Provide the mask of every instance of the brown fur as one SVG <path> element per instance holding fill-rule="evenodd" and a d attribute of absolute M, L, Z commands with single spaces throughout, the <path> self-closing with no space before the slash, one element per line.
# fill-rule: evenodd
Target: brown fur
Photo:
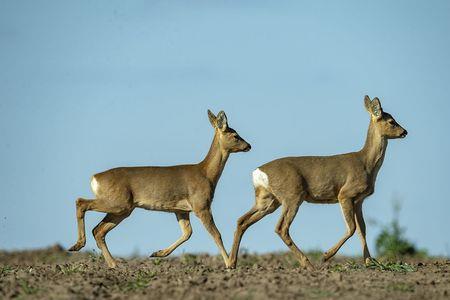
<path fill-rule="evenodd" d="M 230 266 L 235 267 L 237 260 L 237 253 L 242 236 L 248 227 L 275 210 L 281 205 L 283 209 L 280 219 L 276 227 L 276 232 L 299 260 L 302 266 L 310 269 L 314 268 L 308 259 L 292 240 L 289 234 L 289 228 L 300 206 L 303 201 L 314 203 L 339 203 L 347 226 L 347 233 L 337 244 L 324 254 L 324 261 L 332 258 L 346 240 L 358 229 L 362 241 L 364 258 L 367 264 L 371 259 L 365 238 L 365 225 L 362 213 L 362 203 L 365 198 L 373 193 L 377 174 L 383 162 L 388 140 L 396 138 L 405 137 L 407 133 L 388 113 L 383 112 L 378 97 L 372 100 L 366 95 L 365 100 L 365 106 L 371 117 L 366 143 L 361 151 L 331 156 L 284 157 L 262 165 L 259 169 L 268 176 L 268 189 L 260 186 L 255 187 L 256 202 L 253 208 L 238 220 L 233 246 L 230 256 Z"/>
<path fill-rule="evenodd" d="M 203 161 L 197 164 L 173 166 L 169 167 L 125 167 L 117 168 L 96 174 L 92 178 L 92 185 L 96 198 L 92 200 L 79 198 L 76 202 L 78 229 L 78 241 L 69 250 L 78 252 L 85 244 L 86 240 L 85 235 L 84 216 L 86 211 L 91 210 L 107 213 L 106 217 L 93 229 L 93 234 L 100 249 L 109 267 L 114 268 L 116 264 L 108 249 L 105 240 L 106 234 L 132 213 L 134 207 L 175 213 L 183 235 L 173 244 L 167 248 L 153 253 L 151 257 L 165 257 L 175 250 L 181 244 L 188 240 L 192 233 L 189 217 L 189 213 L 193 212 L 202 222 L 215 241 L 220 250 L 227 267 L 228 265 L 228 255 L 223 245 L 220 233 L 215 224 L 211 212 L 211 206 L 216 186 L 230 153 L 250 150 L 250 145 L 237 134 L 232 128 L 228 127 L 227 118 L 222 110 L 217 117 L 208 110 L 209 119 L 215 130 L 214 138 L 208 154 Z"/>

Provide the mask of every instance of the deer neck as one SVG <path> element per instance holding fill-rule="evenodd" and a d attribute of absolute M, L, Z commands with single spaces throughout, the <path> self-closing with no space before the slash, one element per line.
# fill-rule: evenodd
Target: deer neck
<path fill-rule="evenodd" d="M 221 148 L 220 142 L 219 140 L 218 133 L 216 132 L 210 148 L 205 158 L 200 164 L 200 166 L 213 187 L 215 187 L 220 177 L 225 166 L 227 160 L 229 156 L 229 153 Z"/>
<path fill-rule="evenodd" d="M 380 134 L 375 125 L 373 120 L 371 120 L 369 127 L 365 144 L 363 148 L 360 152 L 367 171 L 371 174 L 376 175 L 384 160 L 386 150 L 388 143 L 387 139 Z"/>

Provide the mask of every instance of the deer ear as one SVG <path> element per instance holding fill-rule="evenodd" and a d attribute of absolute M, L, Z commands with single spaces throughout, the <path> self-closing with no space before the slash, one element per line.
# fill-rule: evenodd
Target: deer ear
<path fill-rule="evenodd" d="M 208 117 L 211 124 L 215 129 L 217 126 L 217 118 L 208 108 Z"/>
<path fill-rule="evenodd" d="M 365 95 L 364 100 L 364 104 L 366 109 L 370 114 L 371 112 L 371 101 L 369 96 L 367 95 Z"/>
<path fill-rule="evenodd" d="M 224 111 L 220 111 L 217 116 L 217 128 L 223 131 L 227 129 L 228 127 L 227 117 Z"/>
<path fill-rule="evenodd" d="M 383 111 L 381 105 L 380 100 L 376 97 L 372 100 L 371 105 L 371 112 L 372 116 L 376 118 L 377 120 L 381 118 L 382 116 Z"/>

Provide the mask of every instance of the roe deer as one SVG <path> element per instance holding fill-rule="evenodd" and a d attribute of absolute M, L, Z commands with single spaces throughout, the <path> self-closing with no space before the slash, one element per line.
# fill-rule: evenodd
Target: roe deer
<path fill-rule="evenodd" d="M 112 169 L 92 176 L 91 186 L 96 198 L 92 200 L 79 198 L 76 202 L 76 212 L 78 228 L 78 240 L 68 251 L 79 251 L 86 243 L 84 218 L 86 211 L 91 210 L 108 213 L 105 217 L 92 231 L 97 244 L 110 268 L 114 268 L 116 263 L 111 255 L 105 242 L 106 234 L 131 214 L 134 208 L 171 212 L 175 213 L 183 235 L 175 242 L 167 248 L 153 253 L 151 257 L 165 257 L 190 238 L 192 231 L 188 213 L 193 212 L 201 221 L 213 238 L 219 249 L 227 267 L 229 262 L 228 255 L 223 245 L 220 233 L 214 222 L 211 210 L 211 205 L 217 183 L 230 154 L 236 152 L 247 152 L 252 148 L 237 132 L 228 126 L 226 114 L 222 111 L 216 116 L 208 110 L 209 120 L 215 130 L 214 138 L 209 151 L 204 160 L 197 164 L 172 166 L 168 167 L 124 167 Z"/>
<path fill-rule="evenodd" d="M 322 156 L 286 157 L 272 161 L 261 166 L 253 172 L 253 183 L 255 191 L 255 205 L 237 221 L 237 227 L 230 256 L 230 267 L 236 267 L 239 245 L 243 234 L 250 226 L 274 211 L 281 205 L 282 209 L 281 217 L 277 223 L 275 231 L 290 249 L 303 267 L 309 269 L 315 269 L 308 259 L 292 240 L 289 233 L 289 228 L 300 206 L 303 201 L 314 203 L 339 203 L 342 211 L 347 228 L 347 232 L 339 242 L 323 255 L 325 261 L 333 257 L 347 239 L 351 237 L 357 229 L 361 239 L 365 263 L 369 264 L 372 260 L 366 242 L 366 231 L 362 211 L 363 200 L 374 192 L 374 187 L 377 174 L 383 162 L 387 145 L 388 139 L 403 138 L 407 135 L 407 131 L 400 126 L 390 114 L 383 112 L 379 99 L 375 98 L 371 101 L 369 97 L 365 96 L 364 102 L 371 119 L 365 144 L 361 151 L 332 156 Z"/>

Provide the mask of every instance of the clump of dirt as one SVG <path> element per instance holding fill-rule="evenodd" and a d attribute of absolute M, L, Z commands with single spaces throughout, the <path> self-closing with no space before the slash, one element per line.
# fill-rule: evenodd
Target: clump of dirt
<path fill-rule="evenodd" d="M 345 299 L 437 299 L 450 297 L 450 261 L 446 259 L 407 259 L 403 262 L 379 263 L 367 268 L 362 263 L 362 259 L 339 257 L 326 265 L 316 261 L 317 270 L 312 272 L 300 269 L 295 259 L 288 253 L 279 253 L 260 255 L 247 254 L 241 255 L 237 270 L 228 270 L 224 268 L 222 259 L 218 256 L 185 254 L 180 256 L 163 259 L 135 258 L 126 260 L 119 258 L 117 268 L 113 270 L 107 268 L 101 256 L 93 253 L 68 253 L 59 245 L 46 249 L 30 251 L 0 252 L 0 298 L 66 299 L 97 299 L 101 298 L 118 299 L 289 299 L 299 298 L 328 299 L 334 298 Z"/>

